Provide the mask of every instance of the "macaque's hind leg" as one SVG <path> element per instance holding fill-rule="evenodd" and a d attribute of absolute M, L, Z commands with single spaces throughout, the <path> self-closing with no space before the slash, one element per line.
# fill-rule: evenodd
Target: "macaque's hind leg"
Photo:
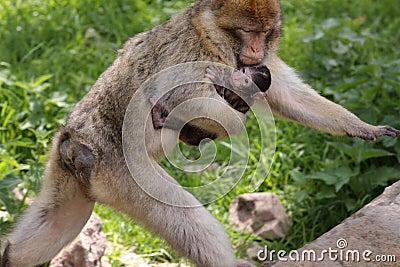
<path fill-rule="evenodd" d="M 74 176 L 70 171 L 62 167 L 62 160 L 59 154 L 59 149 L 61 137 L 60 132 L 54 138 L 53 145 L 45 171 L 43 184 L 40 192 L 34 202 L 18 220 L 16 225 L 12 232 L 2 240 L 2 266 L 22 267 L 23 266 L 34 266 L 46 262 L 55 256 L 60 250 L 77 236 L 87 221 L 93 210 L 94 202 L 87 197 L 86 189 Z"/>
<path fill-rule="evenodd" d="M 92 181 L 92 193 L 97 201 L 116 208 L 129 215 L 134 219 L 144 223 L 153 232 L 163 237 L 172 248 L 192 261 L 198 267 L 236 267 L 235 257 L 226 233 L 220 224 L 192 195 L 176 184 L 176 181 L 154 162 L 153 166 L 149 164 L 139 164 L 134 180 L 126 167 L 111 171 L 109 180 L 115 181 L 108 183 L 97 179 Z M 138 185 L 138 181 L 147 185 L 156 185 L 152 190 L 151 196 L 144 192 Z M 116 192 L 111 197 L 104 193 L 108 191 Z M 115 175 L 119 179 L 112 179 L 111 175 Z M 121 166 L 118 162 L 115 166 Z"/>

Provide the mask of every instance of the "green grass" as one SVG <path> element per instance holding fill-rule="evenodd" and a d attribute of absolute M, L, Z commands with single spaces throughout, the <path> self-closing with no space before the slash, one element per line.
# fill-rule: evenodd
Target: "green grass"
<path fill-rule="evenodd" d="M 24 209 L 26 198 L 34 196 L 38 188 L 52 134 L 63 124 L 70 109 L 89 89 L 96 79 L 112 61 L 124 41 L 130 36 L 159 24 L 175 12 L 187 5 L 188 1 L 172 1 L 90 0 L 86 1 L 22 0 L 3 0 L 0 9 L 0 210 L 0 233 L 4 233 L 18 214 Z M 281 41 L 281 57 L 298 71 L 305 80 L 325 96 L 349 109 L 368 122 L 375 124 L 387 124 L 400 127 L 400 65 L 398 43 L 400 39 L 400 18 L 392 0 L 375 1 L 371 0 L 348 1 L 336 0 L 284 0 L 282 4 L 284 15 L 283 37 Z M 238 194 L 247 191 L 242 183 L 226 196 L 206 207 L 226 226 L 238 256 L 243 256 L 246 246 L 254 242 L 276 250 L 297 248 L 321 235 L 382 192 L 383 188 L 400 177 L 400 140 L 393 138 L 383 138 L 374 143 L 343 137 L 335 137 L 289 122 L 277 120 L 277 149 L 271 171 L 259 190 L 277 192 L 292 219 L 290 234 L 283 240 L 273 241 L 256 239 L 233 229 L 228 223 L 229 202 Z M 102 219 L 107 238 L 114 246 L 106 252 L 113 266 L 124 265 L 120 257 L 124 250 L 132 250 L 154 261 L 179 261 L 177 255 L 163 242 L 124 216 L 98 204 L 95 209 Z M 188 175 L 179 173 L 165 160 L 162 164 L 182 182 L 188 186 L 216 178 L 214 173 Z M 254 120 L 250 119 L 247 127 L 253 143 L 258 144 L 260 138 L 254 130 Z M 226 162 L 229 155 L 220 141 L 218 163 Z M 245 175 L 252 173 L 256 162 L 251 159 Z M 17 187 L 24 198 L 17 200 L 12 190 Z M 249 155 L 255 157 L 260 150 L 256 146 Z M 190 155 L 198 155 L 195 151 L 183 148 Z"/>

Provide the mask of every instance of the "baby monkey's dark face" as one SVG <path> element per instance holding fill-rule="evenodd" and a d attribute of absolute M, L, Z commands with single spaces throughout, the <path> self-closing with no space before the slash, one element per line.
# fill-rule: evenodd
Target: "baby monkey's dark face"
<path fill-rule="evenodd" d="M 265 97 L 265 93 L 269 88 L 271 84 L 271 77 L 269 69 L 265 66 L 250 67 L 246 66 L 234 71 L 228 79 L 228 85 L 223 87 L 221 86 L 216 86 L 217 92 L 235 109 L 243 113 L 248 112 L 255 99 L 261 99 Z"/>

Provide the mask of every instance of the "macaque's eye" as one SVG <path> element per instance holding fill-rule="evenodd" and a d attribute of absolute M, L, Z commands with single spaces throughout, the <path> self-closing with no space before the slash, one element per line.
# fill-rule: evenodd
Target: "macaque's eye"
<path fill-rule="evenodd" d="M 249 83 L 249 79 L 245 78 L 247 79 L 244 80 L 247 85 Z"/>
<path fill-rule="evenodd" d="M 238 29 L 244 32 L 249 33 L 250 31 L 250 29 L 246 28 L 241 28 L 243 29 Z"/>
<path fill-rule="evenodd" d="M 242 68 L 241 71 L 242 73 L 246 73 L 246 72 L 245 68 Z"/>

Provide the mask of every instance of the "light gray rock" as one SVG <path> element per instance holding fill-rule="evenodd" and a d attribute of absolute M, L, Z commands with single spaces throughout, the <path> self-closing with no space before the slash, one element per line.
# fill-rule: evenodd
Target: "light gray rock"
<path fill-rule="evenodd" d="M 264 249 L 264 248 L 257 244 L 251 244 L 246 250 L 246 252 L 247 258 L 253 261 L 257 262 L 258 260 L 259 251 Z"/>
<path fill-rule="evenodd" d="M 50 267 L 101 267 L 101 257 L 103 256 L 107 243 L 105 235 L 101 229 L 102 224 L 100 218 L 93 212 L 90 219 L 76 239 L 69 245 L 60 252 L 51 262 Z"/>
<path fill-rule="evenodd" d="M 312 261 L 308 260 L 295 262 L 293 261 L 280 261 L 272 265 L 274 267 L 300 266 L 307 267 L 327 266 L 331 267 L 356 266 L 368 267 L 383 266 L 400 266 L 400 181 L 385 189 L 383 194 L 370 203 L 340 224 L 311 243 L 304 246 L 297 251 L 300 258 L 304 255 L 314 257 L 311 253 L 315 252 L 317 261 Z M 337 257 L 337 260 L 331 260 L 328 253 L 331 248 L 333 258 Z M 266 263 L 262 266 L 271 266 Z M 323 260 L 317 259 L 323 256 Z M 327 250 L 324 255 L 323 250 Z"/>
<path fill-rule="evenodd" d="M 230 213 L 229 219 L 231 223 L 240 230 L 244 230 L 253 234 L 253 235 L 268 239 L 279 239 L 285 237 L 288 230 L 288 217 L 285 210 L 277 196 L 273 193 L 247 193 L 239 196 L 231 202 L 229 213 Z"/>

